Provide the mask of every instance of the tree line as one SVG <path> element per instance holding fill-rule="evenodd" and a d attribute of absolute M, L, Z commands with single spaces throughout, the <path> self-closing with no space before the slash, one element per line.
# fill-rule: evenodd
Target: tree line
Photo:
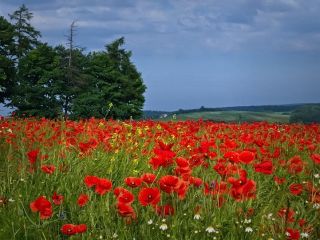
<path fill-rule="evenodd" d="M 75 23 L 71 23 L 67 46 L 59 45 L 54 47 L 40 41 L 41 33 L 30 24 L 33 14 L 23 5 L 11 14 L 8 21 L 4 16 L 0 16 L 0 102 L 15 109 L 14 113 L 18 116 L 33 116 L 51 118 L 70 118 L 74 119 L 95 117 L 100 118 L 112 118 L 116 119 L 139 118 L 142 114 L 142 110 L 145 99 L 143 95 L 146 89 L 140 74 L 131 60 L 132 53 L 123 48 L 125 41 L 123 37 L 105 45 L 105 50 L 86 53 L 80 48 L 75 46 L 74 39 Z"/>

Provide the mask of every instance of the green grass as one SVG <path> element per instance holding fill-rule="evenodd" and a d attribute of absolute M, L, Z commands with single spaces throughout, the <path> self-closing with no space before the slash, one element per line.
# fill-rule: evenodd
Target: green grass
<path fill-rule="evenodd" d="M 211 120 L 221 122 L 249 122 L 264 121 L 272 123 L 289 123 L 290 113 L 286 112 L 266 112 L 232 111 L 216 111 L 214 112 L 196 112 L 180 114 L 177 114 L 176 117 L 179 120 L 194 120 L 202 118 L 204 120 Z M 165 119 L 171 119 L 173 116 L 169 116 Z"/>

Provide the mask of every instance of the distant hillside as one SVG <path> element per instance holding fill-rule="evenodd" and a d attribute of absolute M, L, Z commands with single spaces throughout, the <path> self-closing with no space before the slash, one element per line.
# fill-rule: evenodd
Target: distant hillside
<path fill-rule="evenodd" d="M 252 106 L 241 106 L 229 107 L 211 108 L 201 107 L 198 109 L 179 109 L 179 110 L 170 112 L 166 111 L 144 111 L 144 119 L 160 119 L 167 120 L 172 119 L 174 115 L 175 118 L 183 120 L 190 119 L 197 119 L 201 118 L 205 120 L 210 120 L 228 122 L 248 122 L 259 121 L 278 122 L 285 123 L 289 122 L 289 119 L 292 112 L 305 106 L 311 105 L 315 105 L 320 106 L 320 104 L 289 104 L 285 105 L 274 105 Z"/>

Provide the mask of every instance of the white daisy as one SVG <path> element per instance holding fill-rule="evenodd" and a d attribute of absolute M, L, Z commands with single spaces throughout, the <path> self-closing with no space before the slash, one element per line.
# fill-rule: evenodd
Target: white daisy
<path fill-rule="evenodd" d="M 199 220 L 201 218 L 200 214 L 195 214 L 194 217 L 195 220 Z"/>
<path fill-rule="evenodd" d="M 163 231 L 167 230 L 168 228 L 167 224 L 161 224 L 159 228 Z"/>
<path fill-rule="evenodd" d="M 210 233 L 215 232 L 217 231 L 211 226 L 210 226 L 206 228 L 206 232 Z"/>

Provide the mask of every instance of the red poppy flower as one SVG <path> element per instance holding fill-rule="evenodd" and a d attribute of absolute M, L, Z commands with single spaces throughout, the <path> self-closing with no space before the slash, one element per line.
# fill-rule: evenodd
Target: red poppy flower
<path fill-rule="evenodd" d="M 212 195 L 220 195 L 226 193 L 228 189 L 227 188 L 227 183 L 223 181 L 219 182 L 213 181 L 210 184 L 206 183 L 204 185 L 204 194 L 207 195 L 211 194 Z"/>
<path fill-rule="evenodd" d="M 287 239 L 290 240 L 295 240 L 300 239 L 300 235 L 299 230 L 290 228 L 287 228 L 286 231 Z"/>
<path fill-rule="evenodd" d="M 302 172 L 304 167 L 304 164 L 300 156 L 295 156 L 291 158 L 288 162 L 289 163 L 288 168 L 288 172 L 291 174 L 297 174 Z"/>
<path fill-rule="evenodd" d="M 112 186 L 112 182 L 110 180 L 102 178 L 100 178 L 98 183 L 97 184 L 95 188 L 95 192 L 100 195 L 104 195 L 107 192 L 111 190 Z"/>
<path fill-rule="evenodd" d="M 179 186 L 179 178 L 175 176 L 169 175 L 165 176 L 164 176 L 159 180 L 160 188 L 161 190 L 169 194 L 170 194 L 176 190 Z"/>
<path fill-rule="evenodd" d="M 156 206 L 155 209 L 156 213 L 161 216 L 169 216 L 174 215 L 175 210 L 174 209 L 170 204 L 166 204 L 168 205 L 158 206 Z"/>
<path fill-rule="evenodd" d="M 227 174 L 227 169 L 226 165 L 220 162 L 218 162 L 213 168 L 219 175 L 224 176 Z"/>
<path fill-rule="evenodd" d="M 127 186 L 134 188 L 139 187 L 141 185 L 142 181 L 140 178 L 134 177 L 127 177 L 126 179 L 125 177 L 125 182 Z"/>
<path fill-rule="evenodd" d="M 48 174 L 53 174 L 55 170 L 55 166 L 53 165 L 43 165 L 41 168 L 42 171 Z"/>
<path fill-rule="evenodd" d="M 272 161 L 268 160 L 266 160 L 258 164 L 254 164 L 255 171 L 258 172 L 268 175 L 272 174 L 273 172 L 273 165 Z"/>
<path fill-rule="evenodd" d="M 139 201 L 142 206 L 152 205 L 156 205 L 160 200 L 160 190 L 157 188 L 142 188 L 140 192 L 139 193 L 138 197 Z"/>
<path fill-rule="evenodd" d="M 111 190 L 112 186 L 112 182 L 108 179 L 101 178 L 94 176 L 86 176 L 84 180 L 85 184 L 90 188 L 94 186 L 95 186 L 95 192 L 100 195 L 102 195 Z"/>
<path fill-rule="evenodd" d="M 81 233 L 86 232 L 87 228 L 86 224 L 81 224 L 77 225 L 71 224 L 65 224 L 61 227 L 60 231 L 65 235 L 73 235 Z"/>
<path fill-rule="evenodd" d="M 175 160 L 177 164 L 177 165 L 182 168 L 189 167 L 189 163 L 186 159 L 179 157 Z"/>
<path fill-rule="evenodd" d="M 167 167 L 173 164 L 173 158 L 177 155 L 172 151 L 171 150 L 172 144 L 168 145 L 164 144 L 163 142 L 159 142 L 159 144 L 160 148 L 156 148 L 155 147 L 154 152 L 156 155 L 155 157 L 151 158 L 149 162 L 155 170 L 162 166 L 163 167 Z"/>
<path fill-rule="evenodd" d="M 156 175 L 151 173 L 146 173 L 142 175 L 141 178 L 142 181 L 148 184 L 152 184 L 155 180 L 156 179 Z"/>
<path fill-rule="evenodd" d="M 300 195 L 302 193 L 303 189 L 303 185 L 299 184 L 291 184 L 289 187 L 290 192 L 294 195 Z"/>
<path fill-rule="evenodd" d="M 133 208 L 130 204 L 126 204 L 119 202 L 118 201 L 117 207 L 118 213 L 123 217 L 129 217 L 135 219 L 136 217 L 136 215 Z"/>
<path fill-rule="evenodd" d="M 294 219 L 295 213 L 293 209 L 289 208 L 290 209 L 284 208 L 282 209 L 280 209 L 277 214 L 278 214 L 278 216 L 282 218 L 287 219 L 288 222 L 292 222 L 296 221 Z M 288 210 L 288 214 L 287 212 Z"/>
<path fill-rule="evenodd" d="M 65 224 L 61 227 L 60 231 L 65 235 L 75 235 L 77 233 L 76 230 L 75 225 L 73 224 Z"/>
<path fill-rule="evenodd" d="M 190 177 L 189 180 L 190 184 L 194 185 L 196 187 L 200 187 L 201 186 L 203 182 L 202 179 L 195 177 Z"/>
<path fill-rule="evenodd" d="M 184 180 L 179 180 L 179 182 L 178 186 L 179 186 L 176 190 L 176 191 L 178 195 L 178 197 L 180 200 L 184 199 L 187 192 L 189 186 L 188 182 L 182 181 Z"/>
<path fill-rule="evenodd" d="M 31 165 L 35 164 L 36 161 L 39 153 L 39 150 L 37 149 L 35 150 L 29 151 L 27 154 L 29 162 Z"/>
<path fill-rule="evenodd" d="M 114 193 L 116 196 L 119 203 L 127 204 L 131 204 L 134 200 L 134 196 L 131 192 L 126 189 L 121 187 L 118 187 L 114 189 Z"/>
<path fill-rule="evenodd" d="M 246 171 L 242 170 L 241 170 L 239 174 L 240 175 L 239 179 L 234 179 L 236 178 L 230 177 L 228 180 L 228 182 L 232 184 L 232 187 L 230 191 L 232 197 L 237 201 L 241 201 L 252 198 L 255 198 L 256 186 L 256 185 L 255 181 L 246 178 L 247 174 Z"/>
<path fill-rule="evenodd" d="M 250 164 L 253 160 L 254 162 L 255 157 L 255 153 L 254 153 L 250 151 L 243 151 L 239 154 L 239 158 L 240 162 L 244 163 L 245 164 Z"/>
<path fill-rule="evenodd" d="M 99 178 L 95 176 L 86 176 L 84 180 L 85 183 L 87 187 L 91 188 L 92 187 L 96 185 L 97 183 L 98 185 L 99 179 Z"/>
<path fill-rule="evenodd" d="M 59 205 L 62 204 L 64 198 L 63 195 L 58 195 L 55 191 L 52 197 L 53 202 L 55 205 Z"/>
<path fill-rule="evenodd" d="M 280 185 L 284 183 L 286 179 L 284 178 L 285 177 L 281 178 L 277 176 L 275 176 L 274 179 L 275 182 Z"/>
<path fill-rule="evenodd" d="M 80 195 L 77 200 L 77 204 L 81 207 L 85 206 L 89 200 L 89 196 L 86 194 L 80 194 Z"/>
<path fill-rule="evenodd" d="M 313 154 L 312 153 L 311 158 L 315 164 L 320 164 L 320 154 Z"/>
<path fill-rule="evenodd" d="M 224 155 L 224 158 L 229 160 L 230 162 L 234 163 L 238 163 L 240 161 L 239 157 L 239 153 L 232 151 L 228 151 L 230 152 L 226 152 Z"/>
<path fill-rule="evenodd" d="M 46 196 L 40 196 L 34 201 L 30 204 L 30 207 L 33 212 L 39 212 L 40 214 L 40 219 L 47 219 L 51 217 L 53 213 L 52 209 L 52 205 L 51 204 L 45 197 Z"/>

